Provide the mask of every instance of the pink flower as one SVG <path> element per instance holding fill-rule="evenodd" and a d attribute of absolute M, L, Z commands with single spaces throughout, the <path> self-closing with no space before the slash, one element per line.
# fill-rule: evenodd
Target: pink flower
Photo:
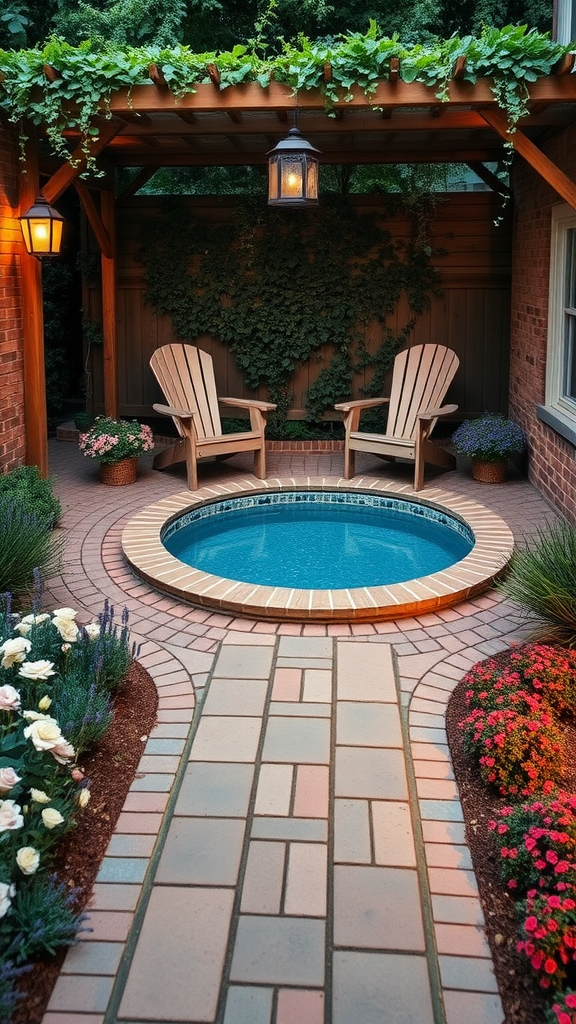
<path fill-rule="evenodd" d="M 538 922 L 536 916 L 529 916 L 526 920 L 524 925 L 526 932 L 530 932 L 534 931 L 537 927 Z"/>

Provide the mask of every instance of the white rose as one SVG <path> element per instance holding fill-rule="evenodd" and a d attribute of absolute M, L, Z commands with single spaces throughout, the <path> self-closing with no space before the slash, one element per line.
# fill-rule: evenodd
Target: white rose
<path fill-rule="evenodd" d="M 0 918 L 4 917 L 10 909 L 11 904 L 11 900 L 14 896 L 16 891 L 14 884 L 0 882 Z"/>
<path fill-rule="evenodd" d="M 40 624 L 48 620 L 51 616 L 47 613 L 41 613 L 37 614 L 31 613 L 31 614 L 24 616 L 21 621 L 23 624 L 36 625 Z"/>
<path fill-rule="evenodd" d="M 20 637 L 6 640 L 0 647 L 0 652 L 3 656 L 0 663 L 3 668 L 10 668 L 13 664 L 23 662 L 32 645 L 30 641 L 23 637 Z"/>
<path fill-rule="evenodd" d="M 9 684 L 6 684 L 0 687 L 0 710 L 16 710 L 20 708 L 21 703 L 20 694 L 14 687 Z"/>
<path fill-rule="evenodd" d="M 0 832 L 21 828 L 24 824 L 24 819 L 21 813 L 21 807 L 11 799 L 8 799 L 0 801 Z"/>
<path fill-rule="evenodd" d="M 42 659 L 34 662 L 25 661 L 19 670 L 18 675 L 30 680 L 45 680 L 54 675 L 53 662 Z"/>
<path fill-rule="evenodd" d="M 75 757 L 75 750 L 72 744 L 63 739 L 61 743 L 51 749 L 51 753 L 58 763 L 63 764 Z"/>
<path fill-rule="evenodd" d="M 64 607 L 59 609 L 54 609 L 52 614 L 54 618 L 64 619 L 68 620 L 72 620 L 77 616 L 77 611 L 71 608 Z"/>
<path fill-rule="evenodd" d="M 37 750 L 51 750 L 56 747 L 61 743 L 65 741 L 58 724 L 56 720 L 48 716 L 36 716 L 32 719 L 32 712 L 25 712 L 25 718 L 31 719 L 31 724 L 24 728 L 24 737 L 31 740 Z"/>
<path fill-rule="evenodd" d="M 18 783 L 22 780 L 17 774 L 12 767 L 0 768 L 0 794 L 6 793 Z"/>
<path fill-rule="evenodd" d="M 51 798 L 47 795 L 44 791 L 33 788 L 31 788 L 30 792 L 32 800 L 37 803 L 49 803 Z"/>
<path fill-rule="evenodd" d="M 26 636 L 31 632 L 32 626 L 28 623 L 20 622 L 15 627 L 16 631 L 22 636 Z"/>
<path fill-rule="evenodd" d="M 84 629 L 89 639 L 97 639 L 100 635 L 101 630 L 99 624 L 95 622 L 92 622 L 85 625 Z"/>
<path fill-rule="evenodd" d="M 39 701 L 38 706 L 41 712 L 48 710 L 51 705 L 52 700 L 46 695 Z"/>
<path fill-rule="evenodd" d="M 47 829 L 52 829 L 64 823 L 64 818 L 56 808 L 48 807 L 41 812 L 42 819 L 44 824 Z"/>
<path fill-rule="evenodd" d="M 30 710 L 24 710 L 22 713 L 22 717 L 28 721 L 47 720 L 53 720 L 47 715 L 43 713 Z"/>
<path fill-rule="evenodd" d="M 91 794 L 89 788 L 84 788 L 80 790 L 78 801 L 80 808 L 84 808 L 89 804 Z"/>
<path fill-rule="evenodd" d="M 17 851 L 16 860 L 18 866 L 24 875 L 31 875 L 35 873 L 38 868 L 40 861 L 40 853 L 33 847 L 22 847 Z"/>
<path fill-rule="evenodd" d="M 68 643 L 63 643 L 61 647 L 61 651 L 66 654 L 67 653 L 71 650 L 71 645 Z"/>
<path fill-rule="evenodd" d="M 79 631 L 79 627 L 71 619 L 61 618 L 54 618 L 53 623 L 58 630 L 62 639 L 68 643 L 72 643 L 76 641 Z"/>

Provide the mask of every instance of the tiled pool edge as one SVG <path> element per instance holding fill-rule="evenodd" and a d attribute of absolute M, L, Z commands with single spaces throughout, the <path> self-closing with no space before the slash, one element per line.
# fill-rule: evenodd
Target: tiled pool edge
<path fill-rule="evenodd" d="M 433 612 L 476 595 L 487 589 L 509 560 L 513 549 L 512 531 L 500 517 L 475 501 L 432 487 L 416 494 L 409 486 L 361 476 L 351 481 L 335 477 L 273 478 L 262 482 L 252 477 L 224 484 L 178 493 L 153 504 L 136 514 L 125 527 L 122 536 L 122 548 L 128 564 L 138 575 L 155 588 L 185 601 L 205 607 L 266 620 L 307 622 L 371 622 Z M 445 509 L 470 525 L 477 542 L 468 556 L 448 569 L 420 579 L 390 586 L 356 588 L 347 590 L 295 590 L 255 585 L 224 579 L 185 565 L 166 551 L 160 539 L 162 527 L 181 512 L 208 501 L 258 492 L 295 489 L 342 490 L 381 494 L 420 502 Z"/>

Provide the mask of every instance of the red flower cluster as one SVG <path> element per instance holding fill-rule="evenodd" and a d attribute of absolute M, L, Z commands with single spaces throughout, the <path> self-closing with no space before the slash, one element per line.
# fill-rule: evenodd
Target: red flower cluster
<path fill-rule="evenodd" d="M 552 1021 L 556 1024 L 573 1024 L 576 1020 L 576 992 L 568 991 L 559 997 L 559 1001 L 554 1003 L 552 1007 L 553 1017 L 549 1015 L 550 1010 L 546 1019 Z"/>
<path fill-rule="evenodd" d="M 523 928 L 524 938 L 517 943 L 518 951 L 524 953 L 529 960 L 531 968 L 538 978 L 541 987 L 559 989 L 566 976 L 566 967 L 572 961 L 576 961 L 576 901 L 571 897 L 564 897 L 559 894 L 543 894 L 531 889 L 527 895 Z"/>
<path fill-rule="evenodd" d="M 525 796 L 541 790 L 550 791 L 561 776 L 564 767 L 562 734 L 556 726 L 549 712 L 540 707 L 529 714 L 523 714 L 512 708 L 504 708 L 487 712 L 477 709 L 460 723 L 460 727 L 465 731 L 464 744 L 466 752 L 475 757 L 485 781 L 496 786 L 501 794 Z"/>
<path fill-rule="evenodd" d="M 488 709 L 513 706 L 536 694 L 543 702 L 558 713 L 576 713 L 576 652 L 557 645 L 526 644 L 520 645 L 474 665 L 465 677 L 467 706 L 471 710 L 475 708 Z"/>
<path fill-rule="evenodd" d="M 511 649 L 475 665 L 464 678 L 466 703 L 470 714 L 459 723 L 464 732 L 465 751 L 477 760 L 484 780 L 498 787 L 502 794 L 526 796 L 541 790 L 548 793 L 560 780 L 564 768 L 562 736 L 551 715 L 576 710 L 576 651 L 568 651 L 560 647 L 537 644 L 528 644 Z"/>
<path fill-rule="evenodd" d="M 509 889 L 518 897 L 532 887 L 545 889 L 549 892 L 564 892 L 576 883 L 576 796 L 566 792 L 557 792 L 549 800 L 528 802 L 512 807 L 505 807 L 498 814 L 498 820 L 489 821 L 489 826 L 500 849 L 501 861 L 501 874 Z"/>

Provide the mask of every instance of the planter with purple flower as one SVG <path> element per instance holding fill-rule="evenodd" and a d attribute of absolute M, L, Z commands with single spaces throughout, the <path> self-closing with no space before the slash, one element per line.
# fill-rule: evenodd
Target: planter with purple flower
<path fill-rule="evenodd" d="M 87 457 L 100 459 L 100 477 L 102 482 L 109 485 L 116 486 L 132 483 L 136 480 L 138 456 L 153 449 L 154 443 L 151 428 L 136 421 L 115 420 L 109 417 L 98 417 L 90 429 L 79 437 L 79 447 Z"/>
<path fill-rule="evenodd" d="M 507 479 L 507 463 L 510 456 L 522 454 L 526 445 L 525 436 L 520 426 L 514 422 L 496 414 L 487 413 L 477 419 L 464 421 L 453 434 L 452 441 L 458 453 L 471 459 L 473 478 L 482 482 L 501 483 Z"/>

